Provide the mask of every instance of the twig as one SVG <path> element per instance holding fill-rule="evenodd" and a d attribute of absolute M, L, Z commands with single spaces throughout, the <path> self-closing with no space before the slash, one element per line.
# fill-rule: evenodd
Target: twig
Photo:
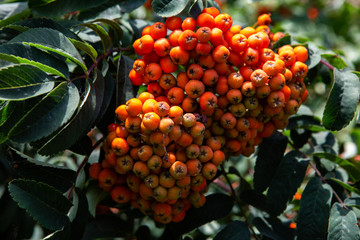
<path fill-rule="evenodd" d="M 332 70 L 333 70 L 336 68 L 333 66 L 329 63 L 323 60 L 320 60 L 320 62 Z"/>
<path fill-rule="evenodd" d="M 324 183 L 328 184 L 328 183 L 324 177 L 323 177 L 321 173 L 317 168 L 314 163 L 311 160 L 309 161 L 310 165 L 315 172 L 321 180 Z M 333 188 L 329 183 L 330 188 L 331 187 L 333 194 L 337 200 L 342 206 L 343 208 L 347 209 L 346 205 L 344 203 Z M 302 152 L 295 146 L 294 145 L 291 141 L 288 141 L 291 146 L 296 150 L 302 153 L 302 156 L 305 158 L 309 158 L 306 154 Z M 312 147 L 313 147 L 312 143 L 308 141 L 308 144 Z"/>
<path fill-rule="evenodd" d="M 75 178 L 74 183 L 69 190 L 68 195 L 67 193 L 67 198 L 70 199 L 72 193 L 75 186 L 75 185 L 77 178 L 81 171 L 84 166 L 85 166 L 89 159 L 89 156 L 85 156 L 85 157 L 78 167 L 78 168 L 75 174 Z M 101 139 L 100 139 L 94 144 L 92 148 L 93 150 L 97 148 L 104 140 L 103 136 Z"/>
<path fill-rule="evenodd" d="M 232 195 L 239 207 L 241 206 L 240 200 L 233 187 L 230 180 L 227 175 L 224 167 L 222 163 L 221 165 L 221 169 L 226 180 L 230 188 Z M 244 219 L 246 223 L 251 231 L 253 236 L 256 240 L 260 240 L 259 239 L 256 234 L 254 228 L 253 230 L 253 226 L 249 223 L 247 218 L 244 215 Z"/>

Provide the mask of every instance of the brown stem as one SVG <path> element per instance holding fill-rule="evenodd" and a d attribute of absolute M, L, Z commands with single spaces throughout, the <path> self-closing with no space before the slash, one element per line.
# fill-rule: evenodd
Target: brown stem
<path fill-rule="evenodd" d="M 70 199 L 72 193 L 75 186 L 75 181 L 76 183 L 77 178 L 80 173 L 82 169 L 86 164 L 88 162 L 89 156 L 85 156 L 85 157 L 78 167 L 78 168 L 75 174 L 75 178 L 74 183 L 69 190 L 68 195 L 67 193 L 67 198 Z M 92 148 L 93 150 L 97 148 L 104 140 L 104 138 L 99 139 L 95 144 L 94 144 Z"/>
<path fill-rule="evenodd" d="M 333 66 L 329 63 L 323 60 L 320 60 L 320 62 L 332 70 L 333 70 L 336 68 Z"/>

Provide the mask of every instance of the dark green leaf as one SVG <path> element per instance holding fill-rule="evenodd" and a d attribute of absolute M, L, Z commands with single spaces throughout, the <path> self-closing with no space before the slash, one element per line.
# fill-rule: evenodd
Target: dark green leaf
<path fill-rule="evenodd" d="M 80 99 L 78 91 L 74 84 L 63 82 L 45 96 L 28 111 L 22 117 L 17 123 L 14 123 L 14 127 L 9 131 L 9 138 L 22 143 L 34 141 L 49 135 L 59 128 L 68 121 L 76 110 Z"/>
<path fill-rule="evenodd" d="M 331 187 L 327 184 L 322 184 L 321 180 L 317 177 L 312 177 L 308 183 L 302 195 L 297 221 L 297 233 L 298 239 L 305 239 L 303 240 L 312 239 L 325 239 L 326 237 L 329 214 L 330 210 L 330 206 L 332 195 L 332 191 Z"/>
<path fill-rule="evenodd" d="M 2 102 L 0 109 L 0 127 L 8 120 L 15 109 L 16 102 L 7 101 L 3 103 Z"/>
<path fill-rule="evenodd" d="M 0 21 L 0 28 L 4 27 L 21 20 L 25 18 L 27 18 L 31 15 L 31 11 L 28 9 L 26 9 L 22 11 L 11 16 L 7 17 L 7 18 Z M 3 8 L 3 5 L 2 6 Z"/>
<path fill-rule="evenodd" d="M 329 182 L 333 182 L 339 185 L 350 192 L 354 192 L 355 193 L 360 194 L 360 190 L 358 188 L 351 186 L 348 184 L 347 184 L 340 180 L 335 178 L 327 178 L 326 180 Z"/>
<path fill-rule="evenodd" d="M 11 225 L 17 216 L 18 207 L 16 203 L 14 202 L 9 193 L 6 189 L 5 191 L 0 198 L 0 203 L 2 207 L 0 209 L 0 233 L 4 233 Z"/>
<path fill-rule="evenodd" d="M 71 12 L 78 10 L 94 7 L 100 6 L 108 1 L 109 0 L 75 0 L 77 1 L 69 0 L 29 0 L 28 3 L 29 7 L 32 11 L 38 15 L 52 17 L 57 17 L 63 14 Z"/>
<path fill-rule="evenodd" d="M 226 225 L 214 238 L 214 240 L 232 240 L 243 239 L 241 240 L 251 239 L 250 234 L 250 232 L 247 224 L 246 223 L 241 221 L 235 220 Z"/>
<path fill-rule="evenodd" d="M 333 81 L 333 85 L 328 99 L 325 108 L 323 115 L 322 121 L 324 126 L 328 129 L 333 130 L 339 130 L 347 126 L 353 118 L 359 100 L 360 92 L 360 82 L 358 77 L 353 73 L 344 71 L 340 71 L 335 68 L 334 71 Z"/>
<path fill-rule="evenodd" d="M 259 145 L 257 158 L 255 167 L 254 178 L 254 187 L 255 191 L 260 192 L 258 193 L 265 191 L 270 184 L 282 159 L 288 142 L 288 138 L 284 136 L 279 133 L 276 133 L 270 137 L 263 140 L 263 142 Z"/>
<path fill-rule="evenodd" d="M 308 130 L 304 129 L 292 129 L 294 130 L 290 130 L 290 136 L 294 146 L 300 149 L 301 148 L 307 143 L 310 138 L 312 134 L 312 132 Z"/>
<path fill-rule="evenodd" d="M 282 221 L 280 221 L 279 218 L 272 218 L 256 217 L 252 222 L 254 226 L 258 229 L 263 236 L 275 240 L 287 240 L 294 239 L 295 235 L 295 229 L 289 228 L 289 223 L 292 222 L 288 220 Z"/>
<path fill-rule="evenodd" d="M 130 228 L 129 223 L 114 215 L 101 215 L 96 218 L 88 223 L 86 227 L 83 235 L 81 239 L 82 240 L 91 240 L 95 238 L 105 238 L 120 237 L 124 237 L 128 232 Z"/>
<path fill-rule="evenodd" d="M 305 175 L 306 170 L 309 162 L 309 159 L 303 157 L 302 153 L 298 151 L 293 151 L 286 154 L 281 162 L 273 179 L 269 187 L 267 194 L 267 210 L 270 215 L 276 216 L 283 212 L 286 208 L 288 202 L 292 199 L 298 188 L 301 184 Z"/>
<path fill-rule="evenodd" d="M 272 226 L 264 219 L 259 217 L 257 217 L 253 219 L 252 224 L 258 229 L 261 234 L 262 235 L 271 239 L 276 240 L 282 240 L 282 238 L 275 233 Z"/>
<path fill-rule="evenodd" d="M 59 21 L 54 21 L 53 19 L 47 18 L 32 18 L 21 21 L 14 23 L 15 26 L 22 26 L 28 28 L 26 29 L 35 28 L 48 28 L 59 31 L 67 37 L 71 39 L 80 40 L 80 39 L 75 33 L 71 31 L 67 28 L 61 25 Z"/>
<path fill-rule="evenodd" d="M 81 50 L 90 56 L 95 63 L 95 61 L 98 55 L 96 50 L 89 44 L 84 42 L 73 39 L 70 39 L 70 40 L 76 48 L 80 49 Z"/>
<path fill-rule="evenodd" d="M 9 190 L 11 195 L 16 202 L 18 202 L 19 206 L 23 208 L 36 220 L 43 226 L 48 229 L 53 230 L 57 230 L 62 228 L 67 223 L 69 219 L 66 215 L 72 205 L 70 201 L 54 188 L 46 184 L 29 180 L 16 179 L 9 183 Z"/>
<path fill-rule="evenodd" d="M 79 25 L 82 26 L 87 27 L 93 30 L 100 38 L 102 42 L 103 46 L 104 53 L 111 48 L 112 48 L 113 44 L 111 39 L 108 33 L 101 25 L 93 23 L 84 23 Z"/>
<path fill-rule="evenodd" d="M 203 1 L 195 1 L 190 7 L 189 12 L 190 16 L 195 19 L 197 19 L 198 15 L 200 15 L 204 7 L 203 5 Z"/>
<path fill-rule="evenodd" d="M 328 131 L 324 131 L 326 132 L 320 132 L 313 134 L 312 135 L 312 143 L 314 147 L 314 152 L 326 152 L 336 154 L 338 154 L 339 148 L 339 146 L 336 138 L 334 134 Z"/>
<path fill-rule="evenodd" d="M 12 153 L 10 162 L 15 172 L 18 173 L 21 177 L 45 183 L 50 185 L 62 192 L 66 192 L 74 184 L 76 172 L 65 167 L 59 166 L 36 160 L 12 148 L 11 154 Z"/>
<path fill-rule="evenodd" d="M 308 69 L 310 69 L 314 67 L 320 63 L 321 59 L 321 57 L 320 52 L 318 48 L 314 43 L 310 42 L 308 44 L 308 59 L 305 63 L 308 67 Z"/>
<path fill-rule="evenodd" d="M 182 222 L 178 223 L 172 223 L 168 224 L 163 235 L 162 239 L 175 239 L 179 236 L 190 231 L 199 227 L 208 222 L 222 218 L 228 215 L 232 208 L 234 204 L 233 198 L 229 196 L 222 194 L 212 194 L 206 197 L 206 203 L 200 208 L 193 208 L 189 210 L 186 214 L 185 218 Z"/>
<path fill-rule="evenodd" d="M 316 116 L 302 115 L 297 115 L 289 118 L 289 123 L 287 127 L 287 129 L 291 129 L 289 130 L 301 128 L 302 129 L 306 129 L 312 131 L 323 131 L 324 129 L 321 124 L 321 120 L 317 117 Z"/>
<path fill-rule="evenodd" d="M 355 207 L 360 208 L 360 197 L 349 197 L 351 198 L 346 198 L 344 202 L 346 206 Z"/>
<path fill-rule="evenodd" d="M 333 206 L 330 213 L 328 232 L 327 240 L 347 240 L 360 239 L 360 231 L 357 225 L 358 222 L 355 213 L 351 210 L 343 208 L 340 203 L 336 202 Z"/>
<path fill-rule="evenodd" d="M 86 88 L 84 93 L 82 97 L 82 101 L 77 111 L 71 120 L 63 127 L 59 131 L 52 135 L 33 144 L 38 148 L 39 148 L 38 152 L 43 155 L 51 155 L 63 150 L 71 146 L 75 143 L 84 135 L 89 131 L 96 117 L 94 114 L 96 107 L 96 99 L 95 90 L 93 86 L 88 82 L 86 82 Z"/>
<path fill-rule="evenodd" d="M 118 22 L 115 21 L 110 19 L 101 18 L 97 18 L 94 22 L 100 22 L 109 26 L 114 32 L 117 37 L 118 40 L 120 40 L 123 34 L 123 32 Z"/>
<path fill-rule="evenodd" d="M 71 239 L 80 239 L 83 234 L 85 230 L 86 225 L 89 221 L 90 217 L 90 214 L 88 210 L 88 202 L 85 193 L 81 189 L 77 188 L 75 188 L 73 192 L 73 206 L 71 210 L 70 208 L 70 214 L 69 214 L 71 217 L 71 214 L 75 215 L 75 218 L 69 218 L 72 219 L 71 224 Z M 76 209 L 75 207 L 76 204 Z"/>
<path fill-rule="evenodd" d="M 0 46 L 0 59 L 1 59 L 17 64 L 23 63 L 36 66 L 37 67 L 45 72 L 56 75 L 60 76 L 66 79 L 69 79 L 69 71 L 66 63 L 45 52 L 33 47 L 19 43 L 15 43 L 13 44 L 4 44 Z"/>
<path fill-rule="evenodd" d="M 189 0 L 178 1 L 176 0 L 153 0 L 152 3 L 153 9 L 156 14 L 162 17 L 169 17 L 177 15 L 184 10 L 186 6 L 189 2 Z"/>
<path fill-rule="evenodd" d="M 3 114 L 1 118 L 2 120 L 0 127 L 0 143 L 2 143 L 8 140 L 8 133 L 11 129 L 13 127 L 13 123 L 15 123 L 21 119 L 22 115 L 26 112 L 26 108 L 24 106 L 26 101 L 9 101 L 7 108 L 2 110 L 4 111 L 0 111 L 0 114 Z"/>
<path fill-rule="evenodd" d="M 110 105 L 114 91 L 115 85 L 114 87 L 115 83 L 114 80 L 111 75 L 111 71 L 107 72 L 104 78 L 101 77 L 101 81 L 103 81 L 104 85 L 103 89 L 104 87 L 103 99 L 102 104 L 100 108 L 100 112 L 99 112 L 97 117 L 96 124 L 99 122 L 107 111 Z"/>
<path fill-rule="evenodd" d="M 344 61 L 340 56 L 335 54 L 325 53 L 326 54 L 321 54 L 321 57 L 326 59 L 331 65 L 340 70 L 347 67 L 346 63 Z"/>
<path fill-rule="evenodd" d="M 292 42 L 292 38 L 289 34 L 285 34 L 285 36 L 281 38 L 273 44 L 272 50 L 273 49 L 275 51 L 281 47 L 285 45 L 290 45 Z"/>
<path fill-rule="evenodd" d="M 360 168 L 356 165 L 345 159 L 343 159 L 337 155 L 325 152 L 315 152 L 317 153 L 313 153 L 313 156 L 321 158 L 325 158 L 337 164 L 341 167 L 345 169 L 349 174 L 350 178 L 354 181 L 359 180 L 360 178 Z"/>
<path fill-rule="evenodd" d="M 117 75 L 116 96 L 116 106 L 120 106 L 119 105 L 124 103 L 128 100 L 132 98 L 136 97 L 138 87 L 135 87 L 131 82 L 131 81 L 128 76 L 129 73 L 132 68 L 133 62 L 133 60 L 126 56 L 122 55 L 118 62 Z"/>
<path fill-rule="evenodd" d="M 0 68 L 0 99 L 7 100 L 22 100 L 40 95 L 48 92 L 52 90 L 54 86 L 54 79 L 50 76 L 45 73 L 38 68 L 31 65 L 22 64 L 20 65 L 14 65 L 7 68 Z"/>
<path fill-rule="evenodd" d="M 72 61 L 81 66 L 85 73 L 87 70 L 81 56 L 74 45 L 71 42 L 64 34 L 58 31 L 52 29 L 44 28 L 35 28 L 24 32 L 20 34 L 8 42 L 11 43 L 22 43 L 28 45 L 54 53 L 68 58 Z"/>
<path fill-rule="evenodd" d="M 143 226 L 140 226 L 137 230 L 135 234 L 137 239 L 140 240 L 150 240 L 154 238 L 151 236 L 151 232 L 149 227 L 145 225 L 141 225 Z"/>

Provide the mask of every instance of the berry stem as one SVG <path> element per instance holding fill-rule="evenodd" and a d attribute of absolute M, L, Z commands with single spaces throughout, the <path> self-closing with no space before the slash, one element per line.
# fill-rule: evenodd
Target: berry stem
<path fill-rule="evenodd" d="M 320 60 L 320 62 L 332 70 L 333 70 L 336 68 L 333 66 L 329 63 L 323 60 Z"/>
<path fill-rule="evenodd" d="M 80 173 L 82 169 L 86 164 L 88 162 L 89 156 L 85 156 L 85 157 L 78 167 L 78 168 L 75 174 L 75 178 L 74 183 L 69 190 L 68 195 L 67 193 L 67 198 L 70 199 L 72 193 L 75 187 L 75 185 L 77 178 Z M 93 146 L 92 148 L 93 150 L 97 148 L 104 140 L 103 136 L 102 138 L 97 141 Z"/>
<path fill-rule="evenodd" d="M 97 66 L 101 60 L 105 58 L 111 54 L 115 52 L 118 53 L 124 51 L 131 51 L 131 49 L 127 48 L 114 48 L 101 55 L 97 57 L 95 61 L 88 69 L 87 73 L 83 75 L 77 76 L 69 80 L 68 82 L 71 82 L 75 80 L 84 78 L 88 78 L 91 73 L 96 66 L 97 68 Z"/>
<path fill-rule="evenodd" d="M 333 194 L 337 200 L 342 206 L 344 209 L 348 209 L 344 203 L 336 192 L 333 188 L 326 180 L 322 175 L 320 171 L 319 171 L 314 163 L 310 160 L 309 163 L 311 167 L 315 172 L 324 184 L 328 184 L 331 187 Z M 301 151 L 290 141 L 288 141 L 291 146 L 296 150 L 301 152 L 303 157 L 305 158 L 309 158 L 306 154 Z M 309 140 L 308 143 L 312 148 L 313 146 L 312 144 Z"/>
<path fill-rule="evenodd" d="M 225 178 L 230 188 L 232 195 L 234 199 L 238 205 L 240 208 L 241 206 L 241 202 L 232 185 L 230 180 L 227 175 L 227 172 L 226 172 L 223 164 L 220 165 L 223 175 Z M 259 240 L 259 239 L 256 234 L 254 228 L 253 230 L 253 226 L 250 223 L 246 217 L 247 216 L 242 216 L 244 217 L 244 221 L 246 222 L 250 229 L 254 238 L 254 239 Z"/>

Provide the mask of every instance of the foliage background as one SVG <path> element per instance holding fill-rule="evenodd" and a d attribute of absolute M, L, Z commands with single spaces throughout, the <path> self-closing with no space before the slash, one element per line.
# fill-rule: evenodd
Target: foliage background
<path fill-rule="evenodd" d="M 356 1 L 291 1 L 218 1 L 223 12 L 230 13 L 236 25 L 253 26 L 259 13 L 272 12 L 272 30 L 290 33 L 293 42 L 308 43 L 316 53 L 311 58 L 316 62 L 323 61 L 312 68 L 308 75 L 307 84 L 310 94 L 306 104 L 292 120 L 287 130 L 266 140 L 253 156 L 231 158 L 222 168 L 222 175 L 211 186 L 206 208 L 191 211 L 183 224 L 164 227 L 126 206 L 115 206 L 87 175 L 88 165 L 102 157 L 99 147 L 107 125 L 115 120 L 113 112 L 117 105 L 136 95 L 137 89 L 131 86 L 127 74 L 135 57 L 131 47 L 132 42 L 141 35 L 141 28 L 156 21 L 164 21 L 143 1 L 42 1 L 30 0 L 26 2 L 8 1 L 6 5 L 0 5 L 0 41 L 1 77 L 10 76 L 13 80 L 22 72 L 33 72 L 25 81 L 34 81 L 40 88 L 23 90 L 30 96 L 27 100 L 13 93 L 9 96 L 5 85 L 1 81 L 0 168 L 0 235 L 8 239 L 38 239 L 46 236 L 51 239 L 86 239 L 112 237 L 131 239 L 168 239 L 180 236 L 184 239 L 251 239 L 293 239 L 297 234 L 298 239 L 355 239 L 360 235 L 356 220 L 360 218 L 360 164 L 360 124 L 357 101 L 338 96 L 334 101 L 345 112 L 338 117 L 345 123 L 335 130 L 322 124 L 328 117 L 325 113 L 329 95 L 334 90 L 332 72 L 324 62 L 342 71 L 338 78 L 343 92 L 359 94 L 357 72 L 349 74 L 349 71 L 360 71 L 360 3 Z M 203 5 L 203 1 L 186 1 L 186 9 L 175 9 L 183 16 L 196 13 Z M 102 206 L 94 216 L 98 202 Z M 353 110 L 344 109 L 347 104 L 352 106 Z M 290 182 L 279 186 L 278 182 Z M 216 4 L 210 0 L 206 4 Z M 33 43 L 28 46 L 23 41 Z M 339 238 L 337 233 L 345 233 Z"/>

